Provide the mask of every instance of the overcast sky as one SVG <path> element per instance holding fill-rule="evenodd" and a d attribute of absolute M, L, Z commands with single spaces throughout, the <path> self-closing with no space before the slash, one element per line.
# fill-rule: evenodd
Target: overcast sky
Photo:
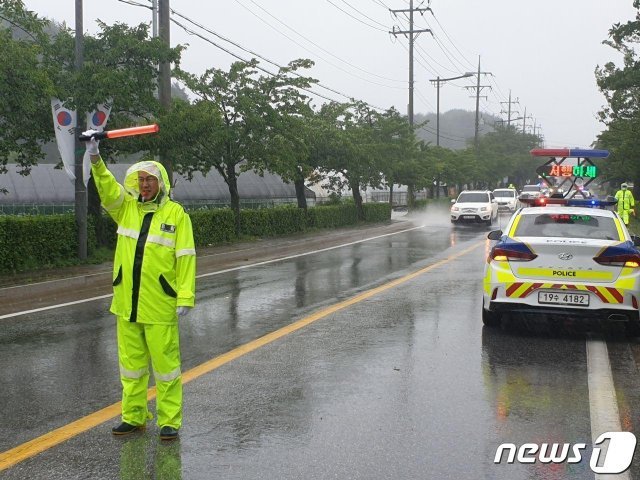
<path fill-rule="evenodd" d="M 506 118 L 507 102 L 510 90 L 514 101 L 512 118 L 522 117 L 526 108 L 528 126 L 535 123 L 549 147 L 588 147 L 602 128 L 595 115 L 606 102 L 596 86 L 594 69 L 610 61 L 621 64 L 621 58 L 613 49 L 602 44 L 613 24 L 633 19 L 636 13 L 631 0 L 540 0 L 533 2 L 518 0 L 431 0 L 430 7 L 433 13 L 415 14 L 414 29 L 430 29 L 434 34 L 422 33 L 415 39 L 414 74 L 415 87 L 414 113 L 436 112 L 436 90 L 429 79 L 453 77 L 476 69 L 481 56 L 481 70 L 493 74 L 481 77 L 482 90 L 481 111 Z M 408 102 L 408 39 L 402 35 L 395 37 L 388 33 L 392 28 L 407 30 L 409 24 L 405 14 L 392 15 L 388 9 L 408 9 L 410 0 L 171 0 L 171 8 L 188 19 L 173 15 L 176 21 L 239 56 L 249 60 L 253 55 L 215 36 L 219 35 L 277 64 L 283 65 L 296 58 L 311 58 L 316 64 L 309 73 L 328 89 L 315 88 L 322 96 L 341 101 L 354 97 L 384 110 L 392 105 L 405 114 Z M 97 18 L 108 24 L 123 22 L 131 25 L 151 21 L 151 10 L 130 4 L 150 5 L 150 0 L 84 0 L 84 31 L 94 34 L 98 31 Z M 171 45 L 188 44 L 181 64 L 185 70 L 198 74 L 212 67 L 226 69 L 236 58 L 172 22 Z M 473 77 L 456 81 L 441 87 L 440 112 L 456 108 L 473 111 L 475 107 L 474 91 L 462 87 L 476 83 Z M 75 0 L 24 0 L 28 9 L 74 28 Z M 414 0 L 414 8 L 430 6 L 426 1 Z M 277 68 L 262 59 L 261 66 L 273 70 Z M 318 97 L 316 104 L 327 101 Z"/>

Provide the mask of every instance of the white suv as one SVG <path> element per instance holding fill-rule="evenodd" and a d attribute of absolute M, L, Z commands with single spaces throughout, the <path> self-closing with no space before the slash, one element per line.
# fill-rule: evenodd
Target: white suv
<path fill-rule="evenodd" d="M 525 185 L 522 190 L 520 196 L 521 199 L 539 198 L 541 195 L 541 187 L 538 185 Z"/>
<path fill-rule="evenodd" d="M 492 192 L 488 191 L 464 191 L 459 194 L 457 200 L 452 200 L 451 215 L 451 220 L 452 224 L 465 223 L 483 223 L 490 226 L 498 217 L 498 205 Z"/>
<path fill-rule="evenodd" d="M 498 210 L 507 210 L 510 212 L 516 212 L 518 202 L 517 193 L 515 189 L 503 188 L 505 189 L 496 189 L 492 192 L 497 201 L 498 205 Z"/>

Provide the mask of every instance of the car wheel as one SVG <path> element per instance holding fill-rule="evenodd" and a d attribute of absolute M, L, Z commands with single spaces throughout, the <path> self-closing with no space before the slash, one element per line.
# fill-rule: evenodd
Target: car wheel
<path fill-rule="evenodd" d="M 500 327 L 502 319 L 500 314 L 496 312 L 492 312 L 484 308 L 484 301 L 483 299 L 482 316 L 482 320 L 484 325 L 488 327 Z"/>

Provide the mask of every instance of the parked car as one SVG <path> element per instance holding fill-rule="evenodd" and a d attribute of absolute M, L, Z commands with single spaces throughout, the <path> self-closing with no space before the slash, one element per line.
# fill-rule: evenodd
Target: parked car
<path fill-rule="evenodd" d="M 492 192 L 487 190 L 483 191 L 464 191 L 460 193 L 456 200 L 452 200 L 451 215 L 451 220 L 452 224 L 465 223 L 483 223 L 490 226 L 498 217 L 498 204 Z"/>

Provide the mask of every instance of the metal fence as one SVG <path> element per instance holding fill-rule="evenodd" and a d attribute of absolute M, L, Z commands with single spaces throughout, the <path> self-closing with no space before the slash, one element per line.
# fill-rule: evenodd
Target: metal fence
<path fill-rule="evenodd" d="M 390 194 L 387 190 L 386 192 L 382 191 L 383 192 L 371 192 L 368 194 L 371 201 L 376 202 L 389 202 L 389 196 Z M 402 192 L 393 192 L 393 204 L 396 206 L 407 206 L 407 192 L 406 191 Z M 414 196 L 415 200 L 423 200 L 428 198 L 428 191 L 418 191 L 414 192 Z"/>
<path fill-rule="evenodd" d="M 73 213 L 75 210 L 74 204 L 0 204 L 0 215 L 48 215 Z"/>
<path fill-rule="evenodd" d="M 0 204 L 0 215 L 42 215 L 67 214 L 75 212 L 75 204 L 8 204 Z M 293 198 L 248 199 L 240 199 L 240 207 L 246 209 L 251 209 L 272 208 L 277 206 L 290 204 L 297 205 L 297 200 L 294 196 Z M 226 201 L 204 201 L 187 203 L 179 202 L 189 211 L 209 209 L 227 208 L 231 206 L 230 202 Z M 313 199 L 307 199 L 310 205 L 313 205 Z"/>

